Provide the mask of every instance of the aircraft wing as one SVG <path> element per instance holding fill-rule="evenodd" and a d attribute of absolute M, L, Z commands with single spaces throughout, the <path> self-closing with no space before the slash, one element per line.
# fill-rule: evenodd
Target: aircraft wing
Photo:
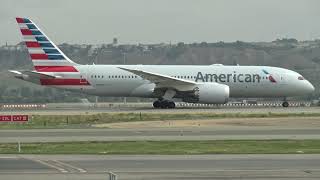
<path fill-rule="evenodd" d="M 167 86 L 184 85 L 193 85 L 197 84 L 195 82 L 183 79 L 180 79 L 169 76 L 151 72 L 141 70 L 118 67 L 118 68 L 135 74 L 143 78 L 144 79 L 149 80 L 149 81 L 154 83 L 158 86 Z"/>
<path fill-rule="evenodd" d="M 23 71 L 10 70 L 8 71 L 16 75 L 17 76 L 21 76 L 21 78 L 24 74 L 25 75 L 41 79 L 50 79 L 59 78 L 59 76 L 55 76 L 39 72 L 33 71 Z"/>

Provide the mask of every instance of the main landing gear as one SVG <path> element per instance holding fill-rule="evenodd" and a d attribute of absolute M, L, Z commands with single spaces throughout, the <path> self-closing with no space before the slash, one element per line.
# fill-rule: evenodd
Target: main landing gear
<path fill-rule="evenodd" d="M 156 108 L 160 108 L 164 109 L 168 108 L 171 109 L 175 108 L 175 103 L 173 101 L 167 100 L 157 100 L 153 102 L 153 107 Z"/>
<path fill-rule="evenodd" d="M 165 109 L 167 108 L 172 109 L 176 107 L 175 103 L 174 102 L 173 100 L 172 102 L 172 98 L 175 96 L 176 92 L 175 90 L 171 89 L 167 89 L 162 97 L 161 97 L 157 100 L 153 102 L 153 107 L 156 108 L 160 108 Z"/>

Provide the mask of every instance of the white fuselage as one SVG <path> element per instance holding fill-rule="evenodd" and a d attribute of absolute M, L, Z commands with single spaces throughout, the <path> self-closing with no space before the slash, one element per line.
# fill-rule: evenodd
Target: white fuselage
<path fill-rule="evenodd" d="M 91 84 L 85 87 L 79 86 L 52 86 L 54 87 L 80 91 L 89 94 L 101 96 L 145 97 L 154 97 L 153 92 L 156 85 L 145 79 L 130 72 L 118 68 L 121 67 L 135 69 L 151 72 L 191 81 L 208 83 L 215 82 L 228 85 L 230 89 L 230 97 L 287 97 L 304 95 L 313 91 L 315 89 L 310 82 L 306 80 L 299 74 L 293 71 L 281 68 L 265 66 L 233 66 L 211 65 L 207 66 L 185 65 L 80 65 L 75 67 L 80 71 L 81 77 L 85 79 Z M 52 74 L 59 76 L 64 76 L 64 74 L 58 72 Z M 273 81 L 271 81 L 269 76 L 272 76 Z"/>

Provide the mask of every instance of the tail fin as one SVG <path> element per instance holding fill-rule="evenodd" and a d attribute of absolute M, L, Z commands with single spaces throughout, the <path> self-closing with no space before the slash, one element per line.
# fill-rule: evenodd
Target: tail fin
<path fill-rule="evenodd" d="M 39 72 L 77 72 L 75 67 L 77 64 L 72 61 L 52 42 L 30 19 L 17 17 L 16 20 L 19 25 L 23 38 L 34 66 L 35 70 Z"/>

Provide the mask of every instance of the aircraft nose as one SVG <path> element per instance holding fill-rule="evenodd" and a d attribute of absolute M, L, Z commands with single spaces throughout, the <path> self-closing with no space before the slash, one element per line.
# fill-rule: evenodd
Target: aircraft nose
<path fill-rule="evenodd" d="M 314 92 L 315 88 L 314 87 L 308 80 L 307 83 L 306 88 L 308 92 L 309 93 L 310 93 Z"/>

